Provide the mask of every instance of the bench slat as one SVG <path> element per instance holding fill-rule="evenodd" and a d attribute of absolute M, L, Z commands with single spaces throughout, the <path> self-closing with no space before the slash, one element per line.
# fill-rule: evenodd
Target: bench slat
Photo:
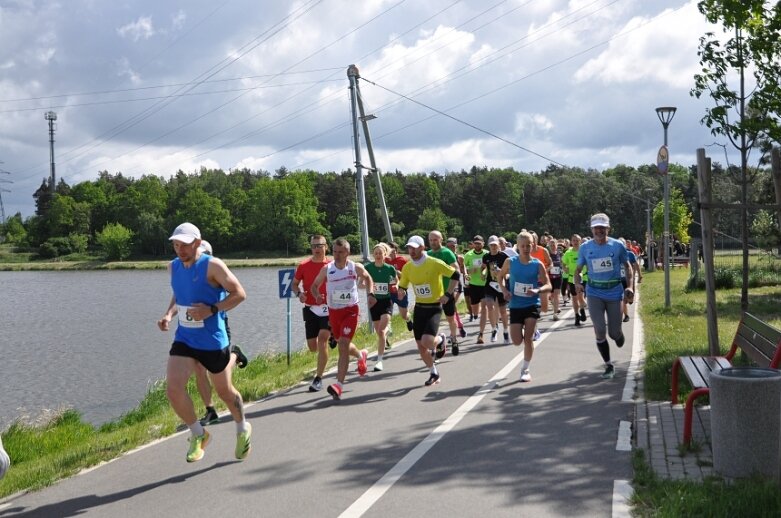
<path fill-rule="evenodd" d="M 755 331 L 772 343 L 777 344 L 781 339 L 781 331 L 761 320 L 749 313 L 745 313 L 742 321 L 745 326 Z"/>
<path fill-rule="evenodd" d="M 755 334 L 750 330 L 743 328 L 739 328 L 735 338 L 735 342 L 745 353 L 751 360 L 761 367 L 769 367 L 776 349 L 775 344 L 770 344 L 764 337 Z"/>
<path fill-rule="evenodd" d="M 724 368 L 731 367 L 730 361 L 723 357 L 714 357 L 693 356 L 689 357 L 681 357 L 681 366 L 684 370 L 684 372 L 691 383 L 693 388 L 708 388 L 710 375 L 713 371 L 719 371 Z"/>

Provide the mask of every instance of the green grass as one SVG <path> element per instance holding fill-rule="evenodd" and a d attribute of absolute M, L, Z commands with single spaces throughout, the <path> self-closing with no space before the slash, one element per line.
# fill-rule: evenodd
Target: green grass
<path fill-rule="evenodd" d="M 781 492 L 776 483 L 760 480 L 742 480 L 729 485 L 716 476 L 701 482 L 664 480 L 657 477 L 649 467 L 642 450 L 635 450 L 633 459 L 634 473 L 633 514 L 645 517 L 671 517 L 692 516 L 715 517 L 781 517 Z M 704 291 L 684 292 L 688 271 L 671 271 L 671 308 L 664 308 L 664 275 L 662 271 L 646 274 L 641 287 L 642 304 L 640 312 L 644 327 L 646 357 L 644 375 L 645 397 L 651 400 L 670 400 L 670 370 L 673 361 L 677 356 L 708 353 L 705 295 Z M 716 291 L 718 327 L 721 350 L 725 353 L 729 348 L 740 318 L 740 288 Z M 781 327 L 781 314 L 778 310 L 781 299 L 781 286 L 749 289 L 749 311 L 774 326 Z M 683 377 L 681 384 L 681 402 L 690 389 Z"/>
<path fill-rule="evenodd" d="M 137 407 L 119 418 L 97 428 L 82 421 L 78 411 L 68 409 L 41 426 L 29 425 L 17 420 L 3 434 L 3 443 L 12 461 L 12 466 L 0 483 L 0 498 L 22 491 L 40 489 L 91 466 L 110 460 L 141 445 L 172 434 L 181 426 L 181 422 L 170 408 L 165 392 L 165 383 L 161 381 L 151 386 L 146 396 Z M 256 401 L 274 392 L 293 386 L 315 375 L 316 355 L 307 351 L 293 353 L 288 367 L 286 354 L 262 355 L 251 360 L 246 368 L 234 370 L 234 384 L 246 402 Z M 362 324 L 353 341 L 358 347 L 376 350 L 377 336 L 369 333 L 366 326 Z M 399 316 L 395 316 L 392 322 L 394 342 L 409 338 L 411 334 Z M 192 377 L 187 388 L 195 404 L 199 416 L 204 410 Z M 329 367 L 335 365 L 338 354 L 332 349 L 329 358 Z M 215 394 L 213 399 L 219 409 L 226 408 Z"/>
<path fill-rule="evenodd" d="M 645 396 L 651 400 L 668 400 L 670 396 L 670 371 L 673 360 L 679 356 L 708 354 L 706 307 L 706 294 L 702 291 L 685 292 L 684 288 L 689 274 L 687 270 L 671 270 L 670 280 L 671 308 L 664 308 L 664 275 L 662 271 L 644 274 L 641 290 L 642 303 L 640 312 L 644 327 L 646 357 L 644 374 Z M 723 354 L 728 351 L 740 319 L 740 288 L 716 290 L 719 343 Z M 749 289 L 749 312 L 781 329 L 781 312 L 777 311 L 781 303 L 781 285 Z M 688 392 L 684 378 L 681 384 L 682 397 Z"/>

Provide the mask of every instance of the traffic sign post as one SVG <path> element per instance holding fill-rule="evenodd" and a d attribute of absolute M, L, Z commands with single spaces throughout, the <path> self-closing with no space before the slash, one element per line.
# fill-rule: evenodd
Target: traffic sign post
<path fill-rule="evenodd" d="M 292 287 L 295 269 L 282 269 L 278 271 L 278 282 L 279 298 L 282 299 L 282 298 L 286 299 L 287 308 L 286 306 L 287 318 L 286 326 L 287 332 L 287 364 L 290 365 L 291 351 L 292 333 L 291 299 L 293 296 Z"/>

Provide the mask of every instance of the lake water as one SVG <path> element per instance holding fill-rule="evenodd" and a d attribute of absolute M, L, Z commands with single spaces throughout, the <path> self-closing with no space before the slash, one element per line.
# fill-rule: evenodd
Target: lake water
<path fill-rule="evenodd" d="M 0 374 L 3 383 L 0 392 L 0 430 L 5 429 L 12 420 L 21 416 L 36 418 L 45 411 L 71 407 L 81 412 L 84 420 L 97 424 L 111 420 L 134 408 L 145 395 L 150 384 L 163 378 L 173 331 L 162 333 L 155 324 L 166 310 L 171 294 L 168 273 L 164 270 L 122 271 L 30 272 L 0 272 L 1 315 L 0 322 Z M 278 268 L 241 268 L 234 271 L 247 292 L 247 300 L 229 313 L 232 338 L 251 357 L 264 352 L 285 352 L 287 346 L 286 323 L 286 301 L 278 299 Z M 292 300 L 293 342 L 290 348 L 295 351 L 305 346 L 300 302 Z"/>

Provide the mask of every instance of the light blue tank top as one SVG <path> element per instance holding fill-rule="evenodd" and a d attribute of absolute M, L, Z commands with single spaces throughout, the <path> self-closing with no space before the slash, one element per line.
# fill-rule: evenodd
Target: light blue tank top
<path fill-rule="evenodd" d="M 519 257 L 513 257 L 509 259 L 510 264 L 509 271 L 509 279 L 508 288 L 511 294 L 511 298 L 509 302 L 509 308 L 516 309 L 538 306 L 540 302 L 539 294 L 526 294 L 527 289 L 538 288 L 540 261 L 533 257 L 528 264 L 523 264 Z"/>
<path fill-rule="evenodd" d="M 198 302 L 208 305 L 216 304 L 227 296 L 225 290 L 220 287 L 216 288 L 210 285 L 207 280 L 208 265 L 212 256 L 202 253 L 198 260 L 189 269 L 185 267 L 178 257 L 171 262 L 171 284 L 178 309 L 178 324 L 175 335 L 175 340 L 186 344 L 191 348 L 203 350 L 220 350 L 227 347 L 229 343 L 225 327 L 225 316 L 222 311 L 201 321 L 195 321 L 188 318 L 186 312 L 187 308 Z"/>

